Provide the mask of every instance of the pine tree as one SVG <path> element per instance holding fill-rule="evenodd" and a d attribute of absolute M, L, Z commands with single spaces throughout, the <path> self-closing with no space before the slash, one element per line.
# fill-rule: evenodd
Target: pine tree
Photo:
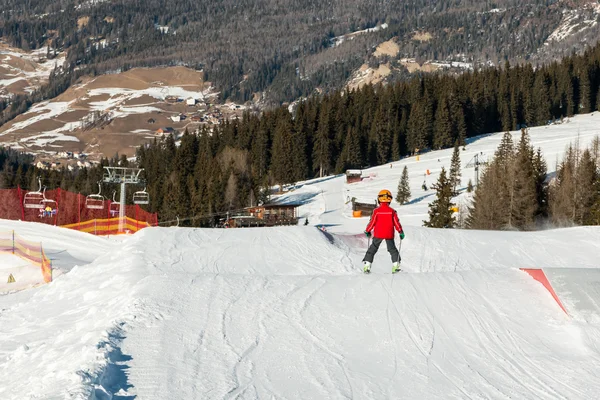
<path fill-rule="evenodd" d="M 390 159 L 392 140 L 388 125 L 388 121 L 382 105 L 377 110 L 371 128 L 370 136 L 376 144 L 377 164 L 384 164 Z"/>
<path fill-rule="evenodd" d="M 270 148 L 271 148 L 268 128 L 266 124 L 267 120 L 265 116 L 261 120 L 254 139 L 251 146 L 251 155 L 252 165 L 254 173 L 258 179 L 262 179 L 267 173 L 270 162 Z"/>
<path fill-rule="evenodd" d="M 446 98 L 444 96 L 438 105 L 435 115 L 435 120 L 433 128 L 433 149 L 440 149 L 449 147 L 452 142 L 452 120 L 451 122 L 450 112 Z"/>
<path fill-rule="evenodd" d="M 528 134 L 526 130 L 522 129 L 522 133 L 515 156 L 512 177 L 512 181 L 509 182 L 509 187 L 508 222 L 508 228 L 526 229 L 532 226 L 538 206 L 536 192 L 536 184 L 533 160 L 533 150 L 530 144 Z"/>
<path fill-rule="evenodd" d="M 457 100 L 452 108 L 452 112 L 453 132 L 455 136 L 459 143 L 459 146 L 466 146 L 467 128 L 465 117 L 465 113 L 462 104 Z"/>
<path fill-rule="evenodd" d="M 404 166 L 401 178 L 398 185 L 398 193 L 397 191 L 396 201 L 401 204 L 405 204 L 409 200 L 411 196 L 409 179 L 407 166 Z"/>
<path fill-rule="evenodd" d="M 542 155 L 540 147 L 538 149 L 533 159 L 533 165 L 535 185 L 537 208 L 535 215 L 538 217 L 546 217 L 548 212 L 548 193 L 546 184 L 547 172 L 547 165 Z"/>
<path fill-rule="evenodd" d="M 578 155 L 575 154 L 580 150 L 573 149 L 573 146 L 569 146 L 562 161 L 557 168 L 556 177 L 552 183 L 549 193 L 549 206 L 550 212 L 553 222 L 562 225 L 568 225 L 573 224 L 576 213 L 576 208 L 574 203 L 577 191 L 576 177 L 577 161 Z"/>
<path fill-rule="evenodd" d="M 415 102 L 412 106 L 408 121 L 407 145 L 410 152 L 415 152 L 418 150 L 422 150 L 428 147 L 427 139 L 428 137 L 426 115 L 422 102 Z"/>
<path fill-rule="evenodd" d="M 424 221 L 424 226 L 436 228 L 452 228 L 455 223 L 453 212 L 451 209 L 454 205 L 451 201 L 452 195 L 452 188 L 449 179 L 447 178 L 445 168 L 444 170 L 443 166 L 437 183 L 432 186 L 436 191 L 436 199 L 429 206 L 429 221 Z"/>
<path fill-rule="evenodd" d="M 461 169 L 460 158 L 459 141 L 456 139 L 453 152 L 451 160 L 451 165 L 449 175 L 449 179 L 451 183 L 452 187 L 452 191 L 454 196 L 458 195 L 457 188 L 461 183 Z"/>
<path fill-rule="evenodd" d="M 506 224 L 506 212 L 505 208 L 506 204 L 505 197 L 501 188 L 503 186 L 504 178 L 502 174 L 502 170 L 495 159 L 485 169 L 477 187 L 475 188 L 472 205 L 469 208 L 469 215 L 467 219 L 467 224 L 470 229 L 480 229 L 493 230 L 503 228 Z"/>
<path fill-rule="evenodd" d="M 474 189 L 473 184 L 471 179 L 469 179 L 467 186 L 467 190 L 466 188 L 467 193 L 472 193 Z"/>
<path fill-rule="evenodd" d="M 597 169 L 599 169 L 600 171 L 600 136 L 595 136 L 592 141 L 591 147 L 590 150 L 591 155 L 596 165 Z M 600 96 L 598 96 L 599 98 L 600 100 Z"/>
<path fill-rule="evenodd" d="M 577 207 L 575 219 L 576 224 L 587 225 L 591 224 L 593 219 L 591 215 L 592 208 L 597 201 L 599 197 L 597 181 L 598 181 L 598 172 L 594 161 L 589 150 L 587 148 L 582 154 L 577 170 L 576 179 L 579 189 L 577 193 L 576 203 Z"/>
<path fill-rule="evenodd" d="M 292 131 L 293 127 L 290 118 L 280 118 L 277 124 L 274 134 L 272 152 L 271 175 L 280 186 L 294 181 L 294 140 Z"/>

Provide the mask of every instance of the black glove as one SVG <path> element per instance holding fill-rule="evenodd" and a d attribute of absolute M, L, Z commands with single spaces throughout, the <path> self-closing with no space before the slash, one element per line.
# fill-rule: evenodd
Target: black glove
<path fill-rule="evenodd" d="M 365 234 L 367 238 L 370 238 L 372 236 L 371 232 L 369 232 L 365 231 Z"/>

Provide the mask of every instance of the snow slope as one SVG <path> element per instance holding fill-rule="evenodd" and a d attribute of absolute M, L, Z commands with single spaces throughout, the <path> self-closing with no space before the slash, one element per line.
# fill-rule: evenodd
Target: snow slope
<path fill-rule="evenodd" d="M 312 226 L 230 229 L 149 228 L 128 237 L 102 238 L 34 223 L 0 221 L 0 230 L 13 229 L 28 240 L 41 240 L 62 274 L 51 284 L 0 296 L 0 399 L 42 398 L 47 399 L 209 399 L 240 398 L 313 399 L 336 398 L 377 399 L 487 398 L 590 399 L 600 395 L 600 382 L 595 378 L 600 364 L 600 315 L 590 304 L 600 304 L 599 294 L 575 279 L 599 270 L 600 227 L 584 227 L 524 233 L 426 229 L 420 226 L 431 197 L 419 192 L 423 169 L 430 169 L 432 183 L 441 165 L 449 164 L 450 151 L 441 151 L 403 160 L 364 171 L 373 178 L 348 186 L 342 177 L 329 177 L 302 183 L 279 200 L 302 202 L 299 212 L 313 225 L 324 224 L 326 233 Z M 393 205 L 399 210 L 407 235 L 401 247 L 405 274 L 391 275 L 391 262 L 384 248 L 377 254 L 371 275 L 363 276 L 358 266 L 368 243 L 362 234 L 367 218 L 351 218 L 346 200 L 350 195 L 367 202 L 383 186 L 394 190 L 403 164 L 409 165 L 414 202 L 406 206 Z M 585 318 L 567 317 L 544 287 L 520 268 L 559 268 L 564 287 L 586 291 Z M 531 130 L 533 141 L 554 157 L 579 133 L 581 141 L 591 140 L 596 115 L 574 119 L 568 124 Z M 470 153 L 492 154 L 500 135 L 491 135 L 470 143 L 462 154 L 464 165 Z M 574 296 L 566 305 L 577 307 Z"/>

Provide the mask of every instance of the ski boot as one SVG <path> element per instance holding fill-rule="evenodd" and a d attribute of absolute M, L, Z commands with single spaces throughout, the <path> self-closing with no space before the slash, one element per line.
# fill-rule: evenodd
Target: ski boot
<path fill-rule="evenodd" d="M 401 271 L 400 264 L 400 262 L 394 262 L 392 266 L 392 272 L 393 274 Z"/>
<path fill-rule="evenodd" d="M 363 271 L 365 274 L 369 274 L 371 269 L 371 263 L 367 261 L 364 261 L 363 266 Z"/>

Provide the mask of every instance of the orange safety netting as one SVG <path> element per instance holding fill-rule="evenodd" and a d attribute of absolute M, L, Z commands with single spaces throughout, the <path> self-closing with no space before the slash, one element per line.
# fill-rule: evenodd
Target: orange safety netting
<path fill-rule="evenodd" d="M 102 219 L 95 219 L 67 225 L 63 225 L 63 227 L 77 230 L 98 235 L 107 235 L 123 233 L 134 233 L 145 227 L 152 226 L 147 222 L 141 221 L 126 217 L 124 218 L 122 230 L 120 230 L 120 220 L 119 216 L 114 218 Z"/>
<path fill-rule="evenodd" d="M 86 196 L 60 189 L 48 190 L 43 194 L 39 194 L 32 200 L 39 204 L 39 208 L 31 208 L 24 205 L 32 203 L 31 195 L 38 192 L 28 192 L 18 188 L 16 189 L 0 189 L 0 218 L 14 220 L 32 221 L 61 226 L 66 226 L 77 229 L 73 224 L 82 224 L 86 221 L 94 220 L 111 219 L 116 215 L 113 209 L 111 213 L 111 201 L 107 199 L 101 204 L 101 208 L 94 209 L 86 207 Z M 158 225 L 157 214 L 146 211 L 138 205 L 125 205 L 125 216 L 136 221 L 136 229 L 147 226 Z"/>
<path fill-rule="evenodd" d="M 52 268 L 51 261 L 46 256 L 43 250 L 41 243 L 37 242 L 28 241 L 18 236 L 13 232 L 0 232 L 0 251 L 9 252 L 26 260 L 36 265 L 40 266 L 44 281 L 48 283 L 52 281 Z"/>

